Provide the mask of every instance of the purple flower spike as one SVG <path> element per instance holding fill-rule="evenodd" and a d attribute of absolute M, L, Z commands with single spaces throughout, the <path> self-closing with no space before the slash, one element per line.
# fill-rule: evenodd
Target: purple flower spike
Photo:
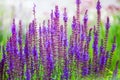
<path fill-rule="evenodd" d="M 110 54 L 110 58 L 108 67 L 109 66 L 110 66 L 112 62 L 112 58 L 114 54 L 113 54 L 115 50 L 116 46 L 116 37 L 114 37 L 114 41 L 112 45 L 112 48 Z"/>
<path fill-rule="evenodd" d="M 81 2 L 81 0 L 76 0 L 76 4 L 80 4 Z"/>
<path fill-rule="evenodd" d="M 100 0 L 98 0 L 97 3 L 96 9 L 98 10 L 102 9 L 101 8 Z"/>
<path fill-rule="evenodd" d="M 38 58 L 38 55 L 36 46 L 34 45 L 33 51 L 33 55 L 37 58 Z"/>
<path fill-rule="evenodd" d="M 88 15 L 87 14 L 88 10 L 86 10 L 83 21 L 84 21 L 84 27 L 86 35 L 87 35 L 87 27 Z"/>
<path fill-rule="evenodd" d="M 100 1 L 98 0 L 96 8 L 97 10 L 97 27 L 98 35 L 99 37 L 100 27 L 101 17 L 101 13 L 100 9 L 101 9 Z"/>
<path fill-rule="evenodd" d="M 61 76 L 61 80 L 69 80 L 69 67 L 68 69 L 69 60 L 67 59 L 67 55 L 65 53 L 64 58 L 64 63 L 63 74 Z"/>
<path fill-rule="evenodd" d="M 38 58 L 38 54 L 36 46 L 34 44 L 33 50 L 34 62 L 34 67 L 33 74 L 35 69 L 37 75 L 39 75 L 39 69 Z"/>
<path fill-rule="evenodd" d="M 87 38 L 87 42 L 88 44 L 91 40 L 91 38 L 92 28 L 90 28 L 89 33 L 88 40 Z"/>
<path fill-rule="evenodd" d="M 89 69 L 86 67 L 82 67 L 82 76 L 87 76 L 89 72 Z"/>
<path fill-rule="evenodd" d="M 89 56 L 87 51 L 84 55 L 83 53 L 83 59 L 81 60 L 85 61 L 88 61 L 89 60 Z"/>
<path fill-rule="evenodd" d="M 64 22 L 67 22 L 68 20 L 66 9 L 67 8 L 64 8 L 64 12 L 63 16 L 65 16 L 63 18 Z"/>
<path fill-rule="evenodd" d="M 30 70 L 27 70 L 26 73 L 26 80 L 31 80 Z"/>
<path fill-rule="evenodd" d="M 115 43 L 114 45 L 113 43 L 111 52 L 115 52 L 114 51 L 116 47 Z"/>
<path fill-rule="evenodd" d="M 54 62 L 53 57 L 51 52 L 49 52 L 49 49 L 46 57 L 46 64 L 48 64 L 44 67 L 47 68 L 45 70 L 44 79 L 49 80 L 51 80 L 51 76 L 53 72 L 54 66 Z M 49 43 L 49 45 L 50 45 L 50 44 Z"/>
<path fill-rule="evenodd" d="M 51 14 L 50 14 L 52 21 L 54 17 L 53 14 L 53 10 L 51 10 Z"/>
<path fill-rule="evenodd" d="M 33 26 L 34 26 L 31 22 L 29 25 L 29 33 L 30 35 L 34 35 L 34 30 Z"/>
<path fill-rule="evenodd" d="M 6 58 L 4 46 L 3 47 L 3 51 L 2 49 L 3 53 L 2 60 L 0 62 L 0 77 L 1 75 L 0 79 L 3 80 L 3 74 L 5 73 L 3 73 L 5 69 L 3 68 L 5 68 L 4 65 L 5 67 Z"/>
<path fill-rule="evenodd" d="M 83 21 L 86 22 L 88 21 L 88 14 L 87 16 L 88 10 L 86 10 Z"/>
<path fill-rule="evenodd" d="M 100 71 L 104 70 L 104 69 L 106 62 L 106 56 L 102 55 L 100 58 Z"/>
<path fill-rule="evenodd" d="M 19 32 L 18 37 L 19 35 L 18 42 L 20 47 L 20 51 L 22 51 L 21 47 L 22 49 L 22 23 L 20 19 L 19 24 Z"/>
<path fill-rule="evenodd" d="M 34 19 L 35 19 L 36 7 L 35 3 L 33 7 L 33 11 Z"/>
<path fill-rule="evenodd" d="M 96 30 L 96 27 L 94 25 L 94 36 L 93 49 L 93 62 L 94 72 L 97 73 L 98 71 L 98 34 Z"/>
<path fill-rule="evenodd" d="M 61 76 L 61 80 L 68 80 L 69 78 L 69 71 L 67 66 L 64 66 L 63 75 Z"/>
<path fill-rule="evenodd" d="M 12 30 L 12 34 L 16 34 L 16 30 L 15 19 L 13 19 Z"/>
<path fill-rule="evenodd" d="M 20 77 L 23 77 L 24 75 L 24 63 L 23 52 L 22 39 L 22 23 L 20 19 L 19 23 L 19 27 L 18 38 L 19 49 L 20 61 L 20 71 L 21 69 L 20 73 Z"/>
<path fill-rule="evenodd" d="M 74 53 L 74 48 L 71 44 L 70 47 L 68 51 L 69 55 L 73 57 Z"/>
<path fill-rule="evenodd" d="M 5 62 L 3 58 L 0 62 L 0 77 L 1 75 L 0 80 L 3 80 L 3 78 L 4 66 L 5 65 L 4 62 Z"/>
<path fill-rule="evenodd" d="M 114 42 L 113 40 L 112 48 L 111 52 L 113 53 L 116 47 L 116 37 L 114 37 Z"/>
<path fill-rule="evenodd" d="M 72 26 L 72 30 L 76 29 L 76 19 L 74 15 L 73 17 Z"/>
<path fill-rule="evenodd" d="M 110 27 L 110 24 L 109 17 L 107 17 L 106 29 L 107 31 Z"/>
<path fill-rule="evenodd" d="M 68 46 L 68 42 L 67 38 L 66 38 L 64 33 L 63 32 L 62 39 L 62 44 L 65 48 L 66 47 Z"/>
<path fill-rule="evenodd" d="M 87 76 L 89 72 L 89 64 L 88 66 L 89 60 L 89 55 L 87 51 L 85 51 L 82 56 L 82 63 L 83 61 L 82 70 L 82 76 Z"/>
<path fill-rule="evenodd" d="M 55 17 L 58 18 L 59 18 L 60 15 L 59 12 L 58 6 L 55 6 L 55 10 L 54 14 L 55 12 Z"/>

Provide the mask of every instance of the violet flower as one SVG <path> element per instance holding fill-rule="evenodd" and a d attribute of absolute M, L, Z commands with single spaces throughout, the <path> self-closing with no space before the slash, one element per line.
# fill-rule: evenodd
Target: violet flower
<path fill-rule="evenodd" d="M 31 80 L 30 67 L 30 61 L 29 56 L 30 56 L 28 43 L 28 32 L 26 35 L 25 45 L 24 49 L 25 57 L 26 62 L 25 60 L 26 64 L 26 80 Z"/>
<path fill-rule="evenodd" d="M 1 75 L 0 79 L 3 80 L 3 77 L 5 69 L 6 57 L 5 50 L 3 46 L 2 50 L 3 54 L 2 56 L 2 60 L 0 62 L 0 77 Z"/>
<path fill-rule="evenodd" d="M 106 63 L 106 56 L 105 55 L 101 55 L 100 60 L 100 71 L 103 71 Z"/>
<path fill-rule="evenodd" d="M 68 20 L 66 9 L 67 8 L 64 8 L 64 12 L 63 17 L 64 22 L 67 22 Z"/>
<path fill-rule="evenodd" d="M 98 10 L 102 9 L 101 8 L 100 0 L 98 0 L 97 3 L 96 9 Z"/>
<path fill-rule="evenodd" d="M 12 38 L 11 36 L 8 42 L 7 41 L 7 46 L 6 50 L 8 55 L 8 71 L 7 69 L 8 76 L 8 80 L 14 79 L 14 74 L 13 74 L 15 67 L 14 62 L 15 64 L 14 60 L 13 56 L 14 58 L 14 54 L 11 54 L 15 52 L 14 51 L 13 47 L 12 43 L 13 45 Z"/>
<path fill-rule="evenodd" d="M 34 44 L 33 51 L 33 55 L 34 59 L 33 57 L 34 65 L 33 63 L 34 69 L 34 71 L 36 71 L 37 76 L 38 74 L 37 78 L 39 75 L 39 69 L 38 58 L 38 54 L 36 46 Z M 33 73 L 34 73 L 34 72 L 33 71 Z"/>
<path fill-rule="evenodd" d="M 55 12 L 54 13 L 56 18 L 60 18 L 58 17 L 60 16 L 58 6 L 56 4 L 55 8 Z"/>
<path fill-rule="evenodd" d="M 13 45 L 14 55 L 15 56 L 17 56 L 18 52 L 17 43 L 17 35 L 16 28 L 15 19 L 13 19 L 12 30 L 12 42 L 13 42 L 15 43 L 11 45 Z"/>
<path fill-rule="evenodd" d="M 62 41 L 62 45 L 65 47 L 69 46 L 68 45 L 68 41 L 66 37 L 65 38 L 65 34 L 61 35 L 63 36 Z"/>
<path fill-rule="evenodd" d="M 87 50 L 89 50 L 90 40 L 91 42 L 91 37 L 92 27 L 89 31 L 89 33 L 86 40 L 87 48 Z"/>
<path fill-rule="evenodd" d="M 98 34 L 94 25 L 94 36 L 93 49 L 93 63 L 94 67 L 93 65 L 94 69 L 94 72 L 97 73 L 98 71 Z"/>
<path fill-rule="evenodd" d="M 45 77 L 49 77 L 47 78 L 51 79 L 51 76 L 53 72 L 54 67 L 54 63 L 52 53 L 50 53 L 48 52 L 47 58 L 47 62 L 46 65 L 47 63 L 46 69 L 47 67 L 47 76 Z"/>
<path fill-rule="evenodd" d="M 76 20 L 75 16 L 73 16 L 72 27 L 73 32 L 76 28 Z"/>
<path fill-rule="evenodd" d="M 69 74 L 70 76 L 69 71 L 69 70 L 68 66 L 69 62 L 67 58 L 67 55 L 65 53 L 64 58 L 64 63 L 63 74 L 61 76 L 61 80 L 69 80 Z"/>
<path fill-rule="evenodd" d="M 46 46 L 47 51 L 46 60 L 46 66 L 44 66 L 45 68 L 45 72 L 44 79 L 46 79 L 50 80 L 51 78 L 52 73 L 54 68 L 54 62 L 51 49 L 50 50 L 51 46 L 51 43 L 48 39 Z"/>
<path fill-rule="evenodd" d="M 85 11 L 83 22 L 84 20 L 84 27 L 86 35 L 87 35 L 87 27 L 88 15 L 87 14 L 88 10 L 86 10 L 86 13 Z"/>
<path fill-rule="evenodd" d="M 115 51 L 116 47 L 116 37 L 114 37 L 114 42 L 113 40 L 112 48 L 110 53 L 109 62 L 109 66 L 110 66 L 112 62 L 112 58 L 114 54 L 112 53 Z"/>
<path fill-rule="evenodd" d="M 3 76 L 4 68 L 5 63 L 4 65 L 4 60 L 3 58 L 0 62 L 0 77 L 1 75 L 0 79 L 3 80 Z"/>
<path fill-rule="evenodd" d="M 80 61 L 81 59 L 80 53 L 79 51 L 79 47 L 76 42 L 74 46 L 74 51 L 76 59 L 76 60 Z"/>
<path fill-rule="evenodd" d="M 77 23 L 81 22 L 80 21 L 80 6 L 81 0 L 76 0 L 77 11 L 76 11 Z"/>
<path fill-rule="evenodd" d="M 104 42 L 104 46 L 105 50 L 106 50 L 108 38 L 108 35 L 110 26 L 109 17 L 107 17 L 106 28 L 106 33 Z"/>
<path fill-rule="evenodd" d="M 74 48 L 73 41 L 70 36 L 70 40 L 68 52 L 69 60 L 70 64 L 71 64 L 73 59 L 74 53 Z"/>
<path fill-rule="evenodd" d="M 39 58 L 42 63 L 44 63 L 43 52 L 43 46 L 42 42 L 43 44 L 42 36 L 43 38 L 42 29 L 40 25 L 39 30 L 39 49 L 40 55 L 39 53 Z"/>
<path fill-rule="evenodd" d="M 81 0 L 76 0 L 76 4 L 80 4 L 81 2 Z"/>
<path fill-rule="evenodd" d="M 64 66 L 63 75 L 61 76 L 61 80 L 69 80 L 69 71 L 67 66 Z"/>
<path fill-rule="evenodd" d="M 89 68 L 88 64 L 89 60 L 89 56 L 88 52 L 85 51 L 83 55 L 82 56 L 82 64 L 83 62 L 82 70 L 82 74 L 81 72 L 82 76 L 87 76 L 89 72 Z"/>
<path fill-rule="evenodd" d="M 31 80 L 30 70 L 27 69 L 26 74 L 26 80 Z"/>
<path fill-rule="evenodd" d="M 98 0 L 97 3 L 96 7 L 97 11 L 97 26 L 98 36 L 99 34 L 100 28 L 101 16 L 101 10 L 100 12 L 101 8 L 100 0 Z"/>
<path fill-rule="evenodd" d="M 19 49 L 20 61 L 20 66 L 21 70 L 20 68 L 21 71 L 19 71 L 20 73 L 20 77 L 23 77 L 24 75 L 24 57 L 23 59 L 24 55 L 23 57 L 23 52 L 22 39 L 22 23 L 23 22 L 19 21 L 19 28 L 18 37 Z"/>
<path fill-rule="evenodd" d="M 109 16 L 108 18 L 107 16 L 106 28 L 106 30 L 109 30 L 110 26 Z"/>
<path fill-rule="evenodd" d="M 31 60 L 30 65 L 30 69 L 31 77 L 32 77 L 35 71 L 34 66 L 34 61 L 31 57 L 31 59 L 30 62 Z"/>

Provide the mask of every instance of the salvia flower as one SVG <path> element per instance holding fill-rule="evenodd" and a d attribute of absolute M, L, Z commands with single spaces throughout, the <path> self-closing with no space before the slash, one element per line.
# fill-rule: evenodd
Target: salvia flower
<path fill-rule="evenodd" d="M 106 63 L 106 56 L 104 55 L 103 54 L 100 58 L 100 70 L 101 72 L 104 68 Z"/>
<path fill-rule="evenodd" d="M 110 66 L 112 62 L 112 58 L 114 54 L 112 53 L 115 51 L 116 47 L 116 37 L 114 37 L 114 42 L 113 40 L 112 48 L 110 53 L 109 62 L 109 66 Z"/>
<path fill-rule="evenodd" d="M 22 39 L 22 23 L 20 19 L 19 24 L 19 28 L 18 37 L 19 49 L 20 61 L 20 69 L 21 67 L 20 77 L 23 77 L 24 75 L 24 57 L 23 59 L 24 55 L 23 57 L 23 52 Z"/>
<path fill-rule="evenodd" d="M 84 20 L 83 18 L 84 23 L 88 21 L 88 15 L 87 14 L 88 10 L 87 9 L 84 15 Z"/>
<path fill-rule="evenodd" d="M 55 7 L 55 12 L 54 13 L 56 18 L 59 18 L 60 15 L 59 10 L 57 4 Z"/>
<path fill-rule="evenodd" d="M 80 4 L 81 2 L 81 0 L 76 0 L 76 4 Z"/>
<path fill-rule="evenodd" d="M 106 28 L 107 31 L 110 27 L 109 17 L 107 17 Z"/>
<path fill-rule="evenodd" d="M 0 79 L 3 80 L 3 74 L 5 73 L 3 73 L 5 69 L 3 68 L 5 68 L 6 56 L 4 46 L 2 51 L 3 53 L 2 60 L 0 62 L 0 77 L 1 75 Z"/>
<path fill-rule="evenodd" d="M 101 10 L 100 12 L 101 8 L 101 5 L 99 0 L 97 2 L 96 8 L 97 10 L 97 27 L 98 35 L 99 37 L 100 28 L 101 16 Z"/>
<path fill-rule="evenodd" d="M 82 67 L 82 76 L 87 76 L 89 72 L 89 68 L 88 70 L 89 66 L 88 63 L 89 65 L 89 55 L 87 50 L 85 49 L 85 50 L 83 54 L 82 55 L 82 64 L 83 62 Z M 85 45 L 85 47 L 86 49 L 87 45 Z"/>
<path fill-rule="evenodd" d="M 94 69 L 94 72 L 97 73 L 98 71 L 98 34 L 94 25 L 94 36 L 93 49 L 93 63 L 94 67 L 93 65 Z"/>
<path fill-rule="evenodd" d="M 91 37 L 92 27 L 89 31 L 88 38 L 87 36 L 87 41 L 88 47 L 91 40 Z"/>
<path fill-rule="evenodd" d="M 73 17 L 72 26 L 72 30 L 75 30 L 76 28 L 76 19 L 74 15 Z"/>
<path fill-rule="evenodd" d="M 64 12 L 63 17 L 64 22 L 67 22 L 68 20 L 66 9 L 67 8 L 64 8 Z"/>
<path fill-rule="evenodd" d="M 100 0 L 98 0 L 97 3 L 96 9 L 98 10 L 102 9 L 101 8 Z"/>
<path fill-rule="evenodd" d="M 27 69 L 26 74 L 26 80 L 31 80 L 30 70 Z"/>
<path fill-rule="evenodd" d="M 64 66 L 63 75 L 61 76 L 61 80 L 65 80 L 63 79 L 68 80 L 69 80 L 69 71 L 67 66 Z"/>
<path fill-rule="evenodd" d="M 50 80 L 50 78 L 53 72 L 54 67 L 54 63 L 52 53 L 49 53 L 48 51 L 47 60 L 47 65 L 46 66 L 47 70 L 46 74 L 47 72 L 46 76 L 47 74 L 46 78 L 47 76 Z"/>
<path fill-rule="evenodd" d="M 63 74 L 61 75 L 61 79 L 63 80 L 66 79 L 64 80 L 69 80 L 69 70 L 68 66 L 69 62 L 67 58 L 67 55 L 65 53 L 64 58 L 64 63 Z"/>
<path fill-rule="evenodd" d="M 13 35 L 16 34 L 16 28 L 15 19 L 13 19 L 12 29 L 12 33 Z"/>

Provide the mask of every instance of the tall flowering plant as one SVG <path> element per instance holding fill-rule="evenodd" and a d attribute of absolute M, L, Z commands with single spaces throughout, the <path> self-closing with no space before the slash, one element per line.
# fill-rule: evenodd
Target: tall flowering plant
<path fill-rule="evenodd" d="M 48 19 L 48 21 L 43 20 L 43 24 L 39 24 L 39 30 L 37 30 L 38 24 L 37 26 L 36 9 L 35 11 L 36 5 L 34 5 L 33 9 L 33 13 L 34 19 L 29 23 L 28 30 L 27 29 L 25 36 L 25 40 L 23 37 L 23 29 L 22 20 L 19 21 L 19 25 L 18 32 L 17 31 L 15 19 L 13 19 L 12 27 L 12 33 L 8 40 L 6 44 L 6 50 L 4 49 L 5 47 L 3 47 L 3 54 L 2 59 L 0 62 L 0 80 L 25 80 L 23 79 L 30 80 L 74 80 L 80 80 L 81 78 L 85 78 L 91 75 L 97 76 L 101 76 L 101 72 L 104 76 L 107 72 L 106 70 L 110 70 L 110 67 L 113 62 L 114 51 L 115 51 L 117 46 L 116 44 L 116 40 L 117 36 L 115 35 L 111 48 L 111 50 L 107 50 L 109 37 L 110 27 L 110 20 L 108 16 L 105 25 L 105 37 L 103 38 L 100 37 L 101 31 L 101 24 L 100 26 L 102 13 L 101 10 L 101 5 L 100 0 L 97 1 L 96 10 L 97 8 L 97 22 L 94 26 L 89 28 L 88 21 L 89 23 L 88 13 L 89 9 L 86 10 L 84 15 L 83 17 L 83 21 L 80 20 L 81 16 L 80 17 L 81 0 L 76 0 L 76 15 L 73 15 L 73 18 L 71 24 L 72 32 L 70 36 L 68 36 L 68 29 L 69 18 L 67 14 L 67 10 L 65 7 L 62 16 L 63 23 L 61 23 L 61 16 L 60 11 L 58 5 L 55 6 L 55 10 L 51 10 L 50 19 Z M 110 77 L 115 79 L 117 76 L 119 69 L 119 60 L 118 60 L 114 69 L 113 73 L 114 74 Z M 47 26 L 46 24 L 47 21 Z M 92 50 L 91 52 L 89 51 Z M 7 75 L 8 77 L 5 76 Z"/>

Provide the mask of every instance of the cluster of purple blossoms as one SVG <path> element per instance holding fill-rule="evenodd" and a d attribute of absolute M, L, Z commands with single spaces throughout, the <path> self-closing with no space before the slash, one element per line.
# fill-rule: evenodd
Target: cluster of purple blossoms
<path fill-rule="evenodd" d="M 77 76 L 85 77 L 94 73 L 100 75 L 98 74 L 104 73 L 106 68 L 111 65 L 112 61 L 113 54 L 115 50 L 116 46 L 116 37 L 114 37 L 114 39 L 111 50 L 107 50 L 108 35 L 110 27 L 110 22 L 109 17 L 107 17 L 107 21 L 105 25 L 105 37 L 101 39 L 100 36 L 99 37 L 100 32 L 101 14 L 101 10 L 100 12 L 101 7 L 100 0 L 98 0 L 96 8 L 97 10 L 97 25 L 92 28 L 89 28 L 88 21 L 88 11 L 90 10 L 86 10 L 83 18 L 83 22 L 80 21 L 80 6 L 81 0 L 76 0 L 76 15 L 73 16 L 73 19 L 71 25 L 72 29 L 72 33 L 69 39 L 68 32 L 68 25 L 69 19 L 67 15 L 67 9 L 65 8 L 62 16 L 63 22 L 62 24 L 60 20 L 61 15 L 60 14 L 59 7 L 55 5 L 55 10 L 51 10 L 50 18 L 46 23 L 45 19 L 43 22 L 44 23 L 39 25 L 39 30 L 37 30 L 38 24 L 37 26 L 36 19 L 36 14 L 35 7 L 36 7 L 34 4 L 33 11 L 34 18 L 30 23 L 28 29 L 25 34 L 25 40 L 23 37 L 23 28 L 22 21 L 19 21 L 19 29 L 17 34 L 16 22 L 15 24 L 15 19 L 13 19 L 12 28 L 12 33 L 6 44 L 6 50 L 4 49 L 5 47 L 3 47 L 3 54 L 2 59 L 0 62 L 0 80 L 25 80 L 23 79 L 30 80 L 54 80 L 54 79 L 59 73 L 61 80 L 71 80 L 72 75 L 73 76 L 72 72 L 75 72 Z M 119 61 L 117 61 L 116 66 L 116 67 L 113 73 L 114 78 L 117 74 Z M 92 56 L 89 54 L 91 54 L 89 50 L 90 49 L 92 49 Z M 101 40 L 101 44 L 99 48 L 99 42 Z M 5 76 L 8 75 L 7 79 Z M 89 46 L 92 44 L 92 47 Z M 61 70 L 56 70 L 59 69 Z"/>

